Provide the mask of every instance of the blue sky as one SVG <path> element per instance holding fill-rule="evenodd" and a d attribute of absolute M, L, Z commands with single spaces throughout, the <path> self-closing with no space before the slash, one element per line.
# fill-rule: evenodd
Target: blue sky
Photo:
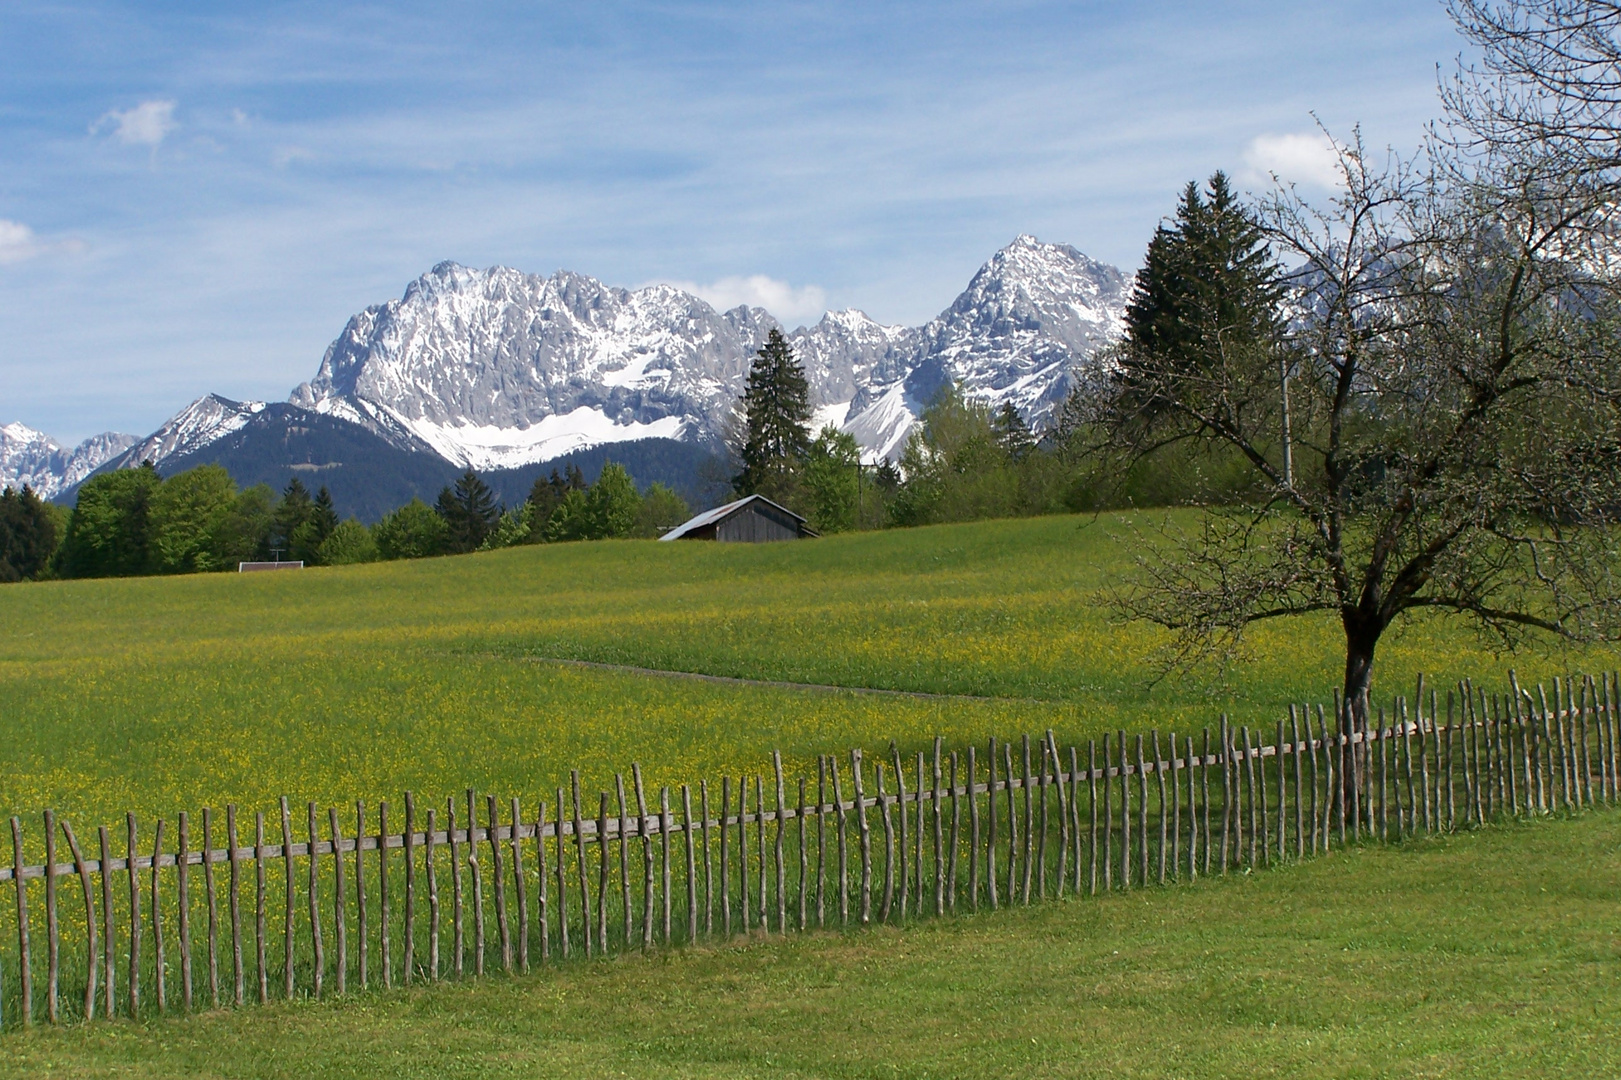
<path fill-rule="evenodd" d="M 108 428 L 144 434 L 200 393 L 278 399 L 309 377 L 349 314 L 402 293 L 405 283 L 442 259 L 546 273 L 565 267 L 626 287 L 658 280 L 693 284 L 720 303 L 762 302 L 791 325 L 852 305 L 883 321 L 920 323 L 946 307 L 981 263 L 1020 232 L 1066 243 L 1130 271 L 1184 182 L 1223 167 L 1254 189 L 1274 167 L 1309 185 L 1321 172 L 1312 113 L 1338 135 L 1360 122 L 1371 143 L 1412 149 L 1436 109 L 1436 64 L 1450 67 L 1460 45 L 1440 4 L 1424 0 L 1185 3 L 455 3 L 129 3 L 11 0 L 0 9 L 0 422 L 19 420 L 69 442 Z"/>

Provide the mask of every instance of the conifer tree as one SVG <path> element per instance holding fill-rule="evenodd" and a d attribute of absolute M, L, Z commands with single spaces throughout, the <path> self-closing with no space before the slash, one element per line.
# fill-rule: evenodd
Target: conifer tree
<path fill-rule="evenodd" d="M 456 482 L 453 488 L 448 486 L 444 488 L 438 498 L 435 509 L 444 520 L 447 528 L 445 549 L 453 553 L 469 552 L 477 549 L 484 541 L 499 519 L 502 513 L 489 486 L 470 468 Z"/>
<path fill-rule="evenodd" d="M 1279 303 L 1282 292 L 1280 274 L 1261 229 L 1233 191 L 1224 173 L 1217 171 L 1203 193 L 1193 181 L 1184 190 L 1172 225 L 1160 227 L 1152 238 L 1125 313 L 1126 334 L 1119 354 L 1115 421 L 1132 421 L 1149 439 L 1157 417 L 1191 399 L 1209 400 L 1222 394 L 1223 360 L 1240 352 L 1263 353 L 1275 349 L 1281 330 Z"/>
<path fill-rule="evenodd" d="M 0 494 L 0 582 L 13 582 L 34 577 L 46 568 L 57 544 L 56 524 L 50 512 L 28 484 L 24 484 L 20 491 L 7 487 Z"/>
<path fill-rule="evenodd" d="M 311 520 L 316 526 L 322 540 L 329 536 L 339 523 L 339 518 L 335 510 L 334 503 L 328 488 L 322 485 L 314 501 Z"/>
<path fill-rule="evenodd" d="M 992 426 L 998 443 L 1011 460 L 1019 461 L 1033 448 L 1035 439 L 1028 425 L 1012 402 L 1005 402 L 992 417 Z"/>
<path fill-rule="evenodd" d="M 302 526 L 309 522 L 314 511 L 314 504 L 307 489 L 295 475 L 289 482 L 275 511 L 272 531 L 269 541 L 272 556 L 278 553 L 284 558 L 293 558 L 292 549 L 295 538 Z"/>
<path fill-rule="evenodd" d="M 338 526 L 339 521 L 330 492 L 324 484 L 319 490 L 304 521 L 296 527 L 289 541 L 291 558 L 313 564 L 321 562 L 320 551 L 322 545 Z"/>
<path fill-rule="evenodd" d="M 739 495 L 760 493 L 781 501 L 793 494 L 797 474 L 811 443 L 808 427 L 810 416 L 808 381 L 790 346 L 778 330 L 772 329 L 764 346 L 756 354 L 743 398 L 744 422 L 743 442 L 739 452 L 743 468 L 732 481 Z"/>

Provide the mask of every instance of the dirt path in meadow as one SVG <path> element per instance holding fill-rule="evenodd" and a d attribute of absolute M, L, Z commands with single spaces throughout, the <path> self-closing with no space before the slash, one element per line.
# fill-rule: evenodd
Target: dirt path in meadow
<path fill-rule="evenodd" d="M 987 702 L 1013 702 L 1052 705 L 1064 703 L 1032 698 L 958 694 L 949 694 L 829 684 L 817 684 L 778 680 L 768 680 L 714 675 L 710 674 L 569 659 L 531 656 L 524 658 L 530 662 L 562 665 L 588 669 L 699 681 L 720 684 L 819 692 L 911 698 L 912 699 Z"/>

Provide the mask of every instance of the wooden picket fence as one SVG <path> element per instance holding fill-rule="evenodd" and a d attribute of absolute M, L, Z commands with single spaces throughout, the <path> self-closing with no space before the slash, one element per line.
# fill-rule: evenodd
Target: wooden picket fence
<path fill-rule="evenodd" d="M 155 823 L 146 849 L 133 813 L 117 837 L 101 826 L 90 854 L 66 820 L 44 811 L 44 864 L 24 865 L 24 827 L 12 817 L 13 864 L 0 877 L 14 884 L 16 953 L 0 957 L 0 1017 L 11 1027 L 35 1022 L 37 996 L 50 1023 L 226 1006 L 505 971 L 527 971 L 537 964 L 729 937 L 901 920 L 1178 881 L 1295 860 L 1366 840 L 1382 842 L 1616 802 L 1620 772 L 1616 675 L 1554 680 L 1553 696 L 1520 688 L 1511 671 L 1507 693 L 1491 694 L 1464 681 L 1446 693 L 1395 700 L 1366 731 L 1353 730 L 1339 707 L 1291 708 L 1269 734 L 1226 722 L 1195 737 L 1153 732 L 1061 747 L 1053 734 L 948 751 L 937 738 L 931 753 L 869 762 L 860 750 L 819 760 L 815 777 L 785 778 L 779 753 L 765 775 L 661 788 L 651 806 L 638 764 L 599 795 L 594 816 L 577 772 L 528 818 L 518 798 L 466 795 L 423 810 L 407 792 L 397 833 L 387 803 L 346 811 L 306 804 L 301 840 L 285 797 L 269 827 L 261 811 L 249 821 L 234 808 L 202 812 L 200 839 L 188 814 Z M 43 994 L 30 910 L 44 902 Z M 63 911 L 77 881 L 83 919 Z"/>

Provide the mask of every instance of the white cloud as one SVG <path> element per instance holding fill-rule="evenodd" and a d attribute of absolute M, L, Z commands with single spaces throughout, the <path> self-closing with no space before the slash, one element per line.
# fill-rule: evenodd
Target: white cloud
<path fill-rule="evenodd" d="M 1341 179 L 1336 146 L 1328 136 L 1318 132 L 1255 136 L 1243 154 L 1247 170 L 1243 178 L 1247 183 L 1260 184 L 1268 182 L 1274 174 L 1283 181 L 1329 188 L 1337 187 Z"/>
<path fill-rule="evenodd" d="M 0 264 L 20 262 L 40 254 L 41 246 L 31 229 L 20 223 L 0 218 Z"/>
<path fill-rule="evenodd" d="M 155 148 L 179 125 L 173 117 L 176 101 L 156 99 L 142 102 L 129 110 L 111 110 L 98 119 L 90 128 L 92 135 L 110 127 L 114 138 L 126 145 L 140 145 Z"/>
<path fill-rule="evenodd" d="M 284 169 L 297 162 L 313 160 L 315 156 L 313 152 L 306 148 L 298 146 L 277 146 L 272 153 L 272 161 L 274 166 L 279 169 Z"/>
<path fill-rule="evenodd" d="M 74 239 L 48 240 L 40 238 L 32 229 L 21 223 L 0 218 L 0 265 L 19 263 L 43 255 L 59 252 L 75 253 L 84 250 L 84 242 Z"/>
<path fill-rule="evenodd" d="M 764 308 L 779 319 L 785 321 L 820 317 L 826 310 L 825 290 L 815 284 L 797 287 L 764 275 L 757 274 L 746 276 L 727 276 L 707 284 L 683 281 L 672 281 L 666 283 L 698 296 L 719 310 L 728 310 L 741 304 Z"/>

